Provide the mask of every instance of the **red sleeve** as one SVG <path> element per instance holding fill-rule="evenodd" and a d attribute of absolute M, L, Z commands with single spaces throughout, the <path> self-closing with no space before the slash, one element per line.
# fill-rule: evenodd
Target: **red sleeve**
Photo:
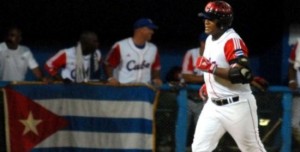
<path fill-rule="evenodd" d="M 238 38 L 234 38 L 229 40 L 225 43 L 224 50 L 225 56 L 228 62 L 240 56 L 246 56 L 247 58 L 248 54 L 248 49 L 242 39 Z"/>
<path fill-rule="evenodd" d="M 64 67 L 66 64 L 66 53 L 63 51 L 61 51 L 59 52 L 47 61 L 45 65 L 45 70 L 52 76 L 56 75 L 61 67 Z"/>
<path fill-rule="evenodd" d="M 120 53 L 120 47 L 121 46 L 117 45 L 111 49 L 106 58 L 105 63 L 106 64 L 111 66 L 115 68 L 116 67 L 120 64 L 121 57 L 119 56 L 121 56 Z"/>
<path fill-rule="evenodd" d="M 194 70 L 193 59 L 192 53 L 189 51 L 187 51 L 184 57 L 182 67 L 182 73 L 191 74 L 192 74 Z"/>
<path fill-rule="evenodd" d="M 297 43 L 293 45 L 291 49 L 290 55 L 290 59 L 291 61 L 295 61 L 296 55 L 296 48 L 300 45 Z"/>
<path fill-rule="evenodd" d="M 155 58 L 154 63 L 153 63 L 151 68 L 153 69 L 151 70 L 160 70 L 161 68 L 160 59 L 160 57 L 157 50 Z"/>

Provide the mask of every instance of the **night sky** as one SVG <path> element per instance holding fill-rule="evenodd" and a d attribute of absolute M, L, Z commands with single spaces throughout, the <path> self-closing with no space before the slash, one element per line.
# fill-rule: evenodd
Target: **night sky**
<path fill-rule="evenodd" d="M 150 17 L 159 27 L 154 36 L 152 41 L 162 48 L 187 48 L 198 45 L 197 39 L 198 35 L 203 29 L 203 25 L 202 20 L 196 15 L 203 10 L 207 1 L 201 0 L 8 0 L 3 2 L 0 7 L 0 27 L 2 37 L 6 27 L 16 24 L 22 28 L 23 32 L 23 43 L 32 46 L 55 46 L 72 44 L 76 41 L 80 32 L 87 29 L 96 31 L 100 39 L 100 43 L 102 47 L 109 47 L 116 41 L 132 35 L 132 25 L 135 20 L 141 17 Z M 299 6 L 297 0 L 291 0 L 288 2 L 274 3 L 276 2 L 257 0 L 232 0 L 228 1 L 232 6 L 234 11 L 234 19 L 233 26 L 245 41 L 254 54 L 260 52 L 281 42 L 282 34 L 289 25 L 291 23 L 299 22 Z"/>

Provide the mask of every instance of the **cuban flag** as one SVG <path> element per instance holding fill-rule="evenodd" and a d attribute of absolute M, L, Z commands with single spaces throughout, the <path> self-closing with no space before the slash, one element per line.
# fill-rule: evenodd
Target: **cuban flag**
<path fill-rule="evenodd" d="M 155 151 L 155 144 L 154 113 L 155 109 L 157 92 L 149 87 L 143 86 L 122 86 L 116 87 L 112 86 L 84 84 L 72 84 L 68 85 L 58 84 L 43 85 L 39 84 L 32 84 L 30 85 L 14 85 L 8 86 L 2 89 L 0 95 L 0 120 L 5 123 L 0 123 L 0 151 L 11 152 L 150 152 Z"/>

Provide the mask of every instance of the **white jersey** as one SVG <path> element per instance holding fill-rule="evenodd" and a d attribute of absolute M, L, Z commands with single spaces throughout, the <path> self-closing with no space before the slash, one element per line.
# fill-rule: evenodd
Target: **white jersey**
<path fill-rule="evenodd" d="M 38 67 L 38 64 L 34 58 L 31 51 L 28 47 L 20 45 L 18 47 L 16 50 L 12 50 L 8 48 L 5 42 L 4 42 L 0 44 L 0 80 L 3 81 L 24 81 L 28 68 L 33 69 Z"/>
<path fill-rule="evenodd" d="M 107 57 L 105 63 L 115 68 L 114 77 L 121 83 L 151 83 L 151 70 L 160 70 L 161 66 L 160 65 L 159 57 L 157 47 L 152 43 L 146 42 L 144 49 L 137 48 L 133 42 L 132 38 L 127 38 L 114 44 Z"/>
<path fill-rule="evenodd" d="M 47 61 L 45 67 L 46 71 L 52 76 L 56 75 L 61 69 L 61 77 L 64 79 L 69 79 L 73 81 L 75 81 L 76 75 L 76 51 L 75 47 L 70 47 L 72 48 L 69 48 L 61 50 Z M 86 76 L 87 75 L 89 74 L 90 66 L 91 56 L 90 54 L 88 55 L 83 56 L 83 68 Z M 97 62 L 100 63 L 101 59 L 101 54 L 100 50 L 96 50 L 94 54 L 94 57 Z M 89 80 L 89 75 L 87 78 L 87 80 Z"/>
<path fill-rule="evenodd" d="M 229 61 L 236 58 L 239 56 L 248 56 L 248 50 L 245 44 L 238 34 L 231 28 L 226 31 L 218 40 L 212 40 L 211 34 L 206 40 L 205 48 L 203 56 L 208 59 L 212 62 L 217 64 L 218 67 L 223 68 L 230 68 Z M 233 84 L 228 80 L 227 80 L 206 72 L 204 74 L 204 78 L 209 98 L 221 98 L 240 95 L 247 94 L 251 94 L 252 92 L 249 84 Z"/>
<path fill-rule="evenodd" d="M 200 69 L 196 68 L 196 63 L 199 56 L 200 58 L 199 50 L 201 49 L 198 47 L 199 48 L 194 48 L 187 51 L 185 55 L 183 60 L 182 71 L 183 74 L 194 74 L 199 76 L 204 74 L 203 73 Z"/>

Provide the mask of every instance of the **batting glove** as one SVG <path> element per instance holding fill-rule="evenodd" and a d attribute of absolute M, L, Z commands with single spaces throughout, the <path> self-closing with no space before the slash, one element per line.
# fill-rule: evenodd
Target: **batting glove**
<path fill-rule="evenodd" d="M 196 64 L 196 67 L 202 71 L 210 73 L 214 73 L 217 67 L 218 66 L 214 63 L 210 62 L 207 58 L 203 57 L 198 57 Z"/>

